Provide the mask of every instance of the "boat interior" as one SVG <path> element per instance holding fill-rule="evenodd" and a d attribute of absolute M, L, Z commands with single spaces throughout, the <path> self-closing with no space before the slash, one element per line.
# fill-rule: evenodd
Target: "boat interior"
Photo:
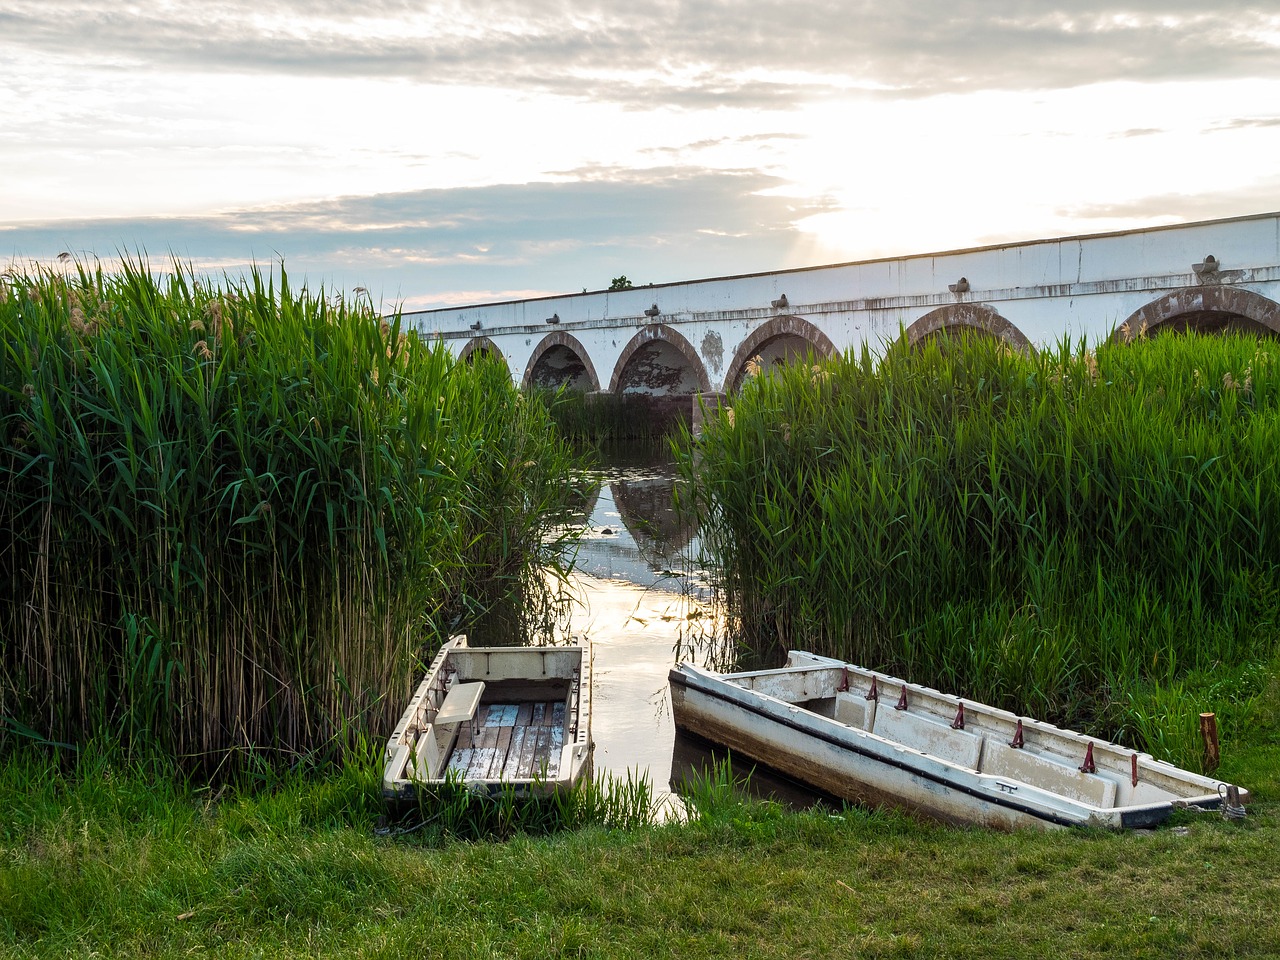
<path fill-rule="evenodd" d="M 1110 809 L 1201 797 L 1215 793 L 1213 782 L 1140 753 L 1048 724 L 852 666 L 801 663 L 781 669 L 728 675 L 723 679 L 982 776 L 1019 782 L 1097 808 Z"/>
<path fill-rule="evenodd" d="M 538 684 L 524 684 L 514 688 L 510 683 L 487 685 L 473 719 L 451 725 L 433 724 L 433 735 L 452 748 L 438 751 L 437 769 L 431 771 L 430 776 L 441 776 L 441 770 L 455 774 L 466 780 L 554 778 L 558 774 L 561 752 L 565 739 L 569 684 L 561 681 L 550 681 Z"/>
<path fill-rule="evenodd" d="M 444 661 L 434 664 L 416 699 L 416 710 L 402 732 L 401 741 L 406 750 L 404 776 L 413 779 L 436 782 L 452 776 L 467 782 L 551 780 L 560 774 L 563 747 L 577 738 L 582 695 L 581 671 L 582 653 L 576 648 L 525 649 L 498 652 L 464 649 L 450 651 Z"/>

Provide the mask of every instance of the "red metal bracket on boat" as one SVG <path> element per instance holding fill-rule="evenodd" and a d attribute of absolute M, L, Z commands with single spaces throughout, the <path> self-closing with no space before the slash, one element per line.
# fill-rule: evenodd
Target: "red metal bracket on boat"
<path fill-rule="evenodd" d="M 1012 748 L 1024 748 L 1024 738 L 1023 723 L 1021 719 L 1018 719 L 1016 729 L 1013 738 L 1008 745 Z"/>
<path fill-rule="evenodd" d="M 847 692 L 850 688 L 849 674 L 848 667 L 846 666 L 842 668 L 842 679 L 837 688 L 837 692 Z"/>
<path fill-rule="evenodd" d="M 1139 781 L 1138 770 L 1138 755 L 1134 752 L 1131 757 L 1131 778 L 1132 786 L 1136 787 Z"/>
<path fill-rule="evenodd" d="M 865 695 L 865 699 L 872 701 L 878 700 L 879 695 L 876 678 L 873 674 L 870 688 L 867 694 Z"/>
<path fill-rule="evenodd" d="M 895 706 L 896 710 L 904 711 L 908 710 L 907 695 L 905 687 L 903 687 L 899 700 Z"/>
<path fill-rule="evenodd" d="M 965 728 L 965 719 L 963 701 L 958 703 L 957 712 L 955 718 L 951 724 L 951 729 L 962 730 Z"/>
<path fill-rule="evenodd" d="M 1084 761 L 1078 769 L 1084 773 L 1096 773 L 1096 767 L 1093 755 L 1093 743 L 1088 743 Z"/>

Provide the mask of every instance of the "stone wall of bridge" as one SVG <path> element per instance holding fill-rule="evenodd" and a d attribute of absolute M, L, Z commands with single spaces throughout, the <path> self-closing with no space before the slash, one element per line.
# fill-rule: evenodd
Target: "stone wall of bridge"
<path fill-rule="evenodd" d="M 584 391 L 669 397 L 731 393 L 750 369 L 869 346 L 876 351 L 903 332 L 914 341 L 960 329 L 976 329 L 1028 350 L 1066 338 L 1100 342 L 1124 329 L 1240 328 L 1280 336 L 1280 213 L 1198 223 L 755 274 L 409 313 L 405 321 L 425 337 L 439 337 L 461 357 L 482 350 L 501 356 L 517 383 L 552 386 L 564 383 Z"/>

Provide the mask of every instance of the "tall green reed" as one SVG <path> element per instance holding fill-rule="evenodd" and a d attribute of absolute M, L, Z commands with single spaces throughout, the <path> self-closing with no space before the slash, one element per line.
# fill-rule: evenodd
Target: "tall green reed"
<path fill-rule="evenodd" d="M 579 390 L 535 388 L 528 392 L 546 406 L 562 434 L 572 442 L 605 446 L 612 444 L 641 445 L 663 443 L 678 433 L 682 425 L 687 425 L 692 409 L 692 399 L 688 397 L 655 398 L 642 394 L 587 393 Z"/>
<path fill-rule="evenodd" d="M 8 275 L 0 288 L 0 656 L 0 750 L 17 735 L 73 743 L 95 733 L 183 759 L 188 767 L 210 769 L 245 751 L 282 759 L 333 754 L 367 729 L 387 729 L 408 695 L 416 657 L 430 653 L 451 622 L 475 621 L 511 590 L 538 586 L 530 561 L 545 553 L 542 542 L 565 481 L 569 455 L 540 406 L 523 403 L 509 381 L 485 365 L 460 364 L 361 305 L 291 286 L 285 270 L 212 285 L 179 264 L 162 277 L 140 262 L 127 262 L 114 274 L 80 264 L 75 271 Z"/>
<path fill-rule="evenodd" d="M 724 589 L 734 630 L 768 658 L 789 647 L 810 647 L 1043 717 L 1118 729 L 1140 684 L 1167 683 L 1217 665 L 1268 661 L 1276 652 L 1280 549 L 1280 382 L 1274 367 L 1280 348 L 1266 340 L 1188 335 L 1090 347 L 1065 341 L 1029 357 L 983 337 L 910 347 L 900 339 L 877 357 L 869 350 L 819 366 L 793 365 L 747 383 L 730 410 L 711 421 L 684 466 L 707 544 L 724 566 Z"/>

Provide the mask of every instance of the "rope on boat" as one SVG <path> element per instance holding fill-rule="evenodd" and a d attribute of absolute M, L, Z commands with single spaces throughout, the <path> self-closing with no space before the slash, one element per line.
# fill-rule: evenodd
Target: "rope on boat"
<path fill-rule="evenodd" d="M 1218 790 L 1219 795 L 1222 799 L 1220 810 L 1224 820 L 1241 820 L 1246 818 L 1247 812 L 1239 797 L 1239 790 L 1236 786 L 1227 784 L 1220 784 Z"/>

